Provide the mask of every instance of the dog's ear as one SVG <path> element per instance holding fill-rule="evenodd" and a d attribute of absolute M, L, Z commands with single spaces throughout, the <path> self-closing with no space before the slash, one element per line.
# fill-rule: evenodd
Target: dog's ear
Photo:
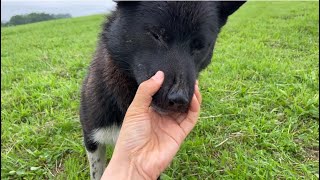
<path fill-rule="evenodd" d="M 220 25 L 224 25 L 226 23 L 228 16 L 230 16 L 232 14 L 242 6 L 246 1 L 221 1 L 220 4 L 219 9 L 219 13 L 221 20 L 221 21 L 222 24 Z"/>

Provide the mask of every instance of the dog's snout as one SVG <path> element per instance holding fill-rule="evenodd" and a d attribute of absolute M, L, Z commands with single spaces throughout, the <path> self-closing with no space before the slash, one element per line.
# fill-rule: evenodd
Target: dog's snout
<path fill-rule="evenodd" d="M 188 103 L 188 98 L 186 94 L 185 94 L 180 91 L 174 92 L 176 91 L 171 91 L 170 93 L 169 91 L 168 97 L 169 105 L 172 106 L 184 106 L 188 105 L 189 101 Z"/>
<path fill-rule="evenodd" d="M 184 72 L 168 71 L 164 70 L 165 78 L 163 83 L 160 89 L 153 97 L 153 107 L 159 112 L 164 111 L 162 112 L 177 113 L 185 113 L 188 111 L 194 88 L 194 84 L 195 80 L 194 71 L 189 70 L 189 72 L 183 71 Z"/>

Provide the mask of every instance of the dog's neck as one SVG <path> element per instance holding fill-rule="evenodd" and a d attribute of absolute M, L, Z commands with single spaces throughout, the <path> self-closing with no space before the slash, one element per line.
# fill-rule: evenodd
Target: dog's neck
<path fill-rule="evenodd" d="M 125 113 L 132 101 L 136 92 L 138 86 L 135 80 L 129 77 L 127 72 L 118 67 L 118 66 L 113 60 L 107 52 L 107 50 L 100 48 L 97 52 L 93 62 L 92 61 L 91 67 L 94 71 L 95 75 L 92 77 L 96 77 L 95 81 L 101 81 L 103 87 L 104 85 L 106 92 L 106 96 L 110 96 L 114 98 L 118 105 L 121 110 Z M 90 77 L 89 79 L 88 81 L 90 81 Z M 96 78 L 99 77 L 101 78 Z"/>

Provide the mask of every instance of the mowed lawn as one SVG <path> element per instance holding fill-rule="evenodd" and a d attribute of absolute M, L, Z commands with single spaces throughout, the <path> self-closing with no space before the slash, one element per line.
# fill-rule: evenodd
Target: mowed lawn
<path fill-rule="evenodd" d="M 164 179 L 318 179 L 319 175 L 319 111 L 318 107 L 319 103 L 319 2 L 248 2 L 240 10 L 230 17 L 229 21 L 222 31 L 217 42 L 211 65 L 200 75 L 200 87 L 203 97 L 201 116 L 198 124 L 182 146 L 172 163 L 162 175 Z M 1 29 L 1 179 L 89 179 L 89 169 L 83 144 L 78 110 L 81 84 L 94 51 L 100 26 L 104 19 L 103 15 L 44 22 Z M 113 149 L 109 147 L 107 152 L 109 160 Z"/>

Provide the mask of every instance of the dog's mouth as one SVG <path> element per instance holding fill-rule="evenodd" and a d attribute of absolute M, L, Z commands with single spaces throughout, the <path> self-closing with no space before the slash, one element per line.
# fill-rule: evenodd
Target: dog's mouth
<path fill-rule="evenodd" d="M 188 111 L 184 109 L 177 109 L 173 110 L 169 109 L 165 109 L 161 107 L 160 107 L 154 103 L 152 103 L 151 106 L 153 109 L 154 110 L 161 115 L 168 115 L 178 113 L 185 113 Z"/>
<path fill-rule="evenodd" d="M 155 111 L 161 115 L 168 115 L 173 113 L 173 111 L 170 111 L 162 108 L 158 106 L 153 103 L 152 102 L 151 106 Z"/>

